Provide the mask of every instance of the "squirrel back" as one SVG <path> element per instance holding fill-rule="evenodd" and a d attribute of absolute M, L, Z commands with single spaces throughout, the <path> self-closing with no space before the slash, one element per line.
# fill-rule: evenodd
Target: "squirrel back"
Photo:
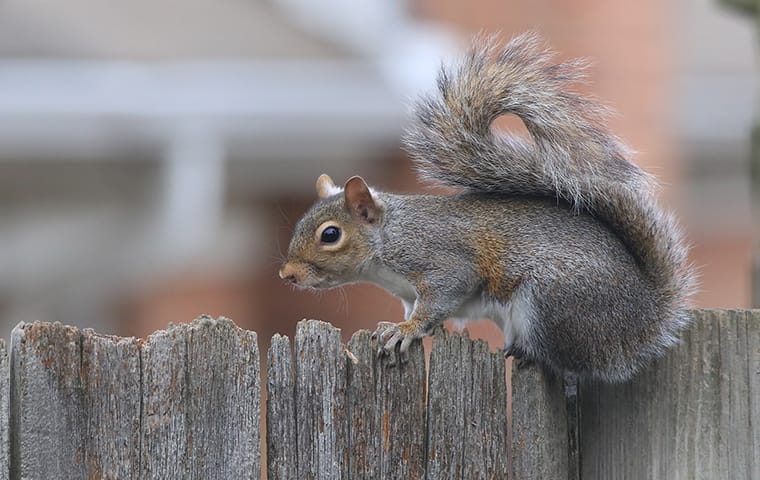
<path fill-rule="evenodd" d="M 662 335 L 658 346 L 659 353 L 676 341 L 678 331 L 688 324 L 687 299 L 695 287 L 695 276 L 687 258 L 688 249 L 673 216 L 659 209 L 654 195 L 655 183 L 651 176 L 629 161 L 630 149 L 603 127 L 607 109 L 593 99 L 573 91 L 571 86 L 585 78 L 586 62 L 578 59 L 561 63 L 553 63 L 554 52 L 544 47 L 536 33 L 526 33 L 512 39 L 505 47 L 499 48 L 493 39 L 481 39 L 458 66 L 441 69 L 438 79 L 438 93 L 423 97 L 416 105 L 414 122 L 404 138 L 405 147 L 413 159 L 422 178 L 441 184 L 481 192 L 548 197 L 567 202 L 576 212 L 585 212 L 607 224 L 626 246 L 651 284 L 662 316 Z M 528 139 L 504 133 L 496 134 L 491 130 L 494 119 L 507 114 L 514 114 L 522 120 L 532 138 Z"/>

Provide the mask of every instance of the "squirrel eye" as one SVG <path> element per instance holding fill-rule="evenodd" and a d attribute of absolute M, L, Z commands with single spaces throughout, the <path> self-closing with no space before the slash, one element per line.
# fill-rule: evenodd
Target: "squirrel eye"
<path fill-rule="evenodd" d="M 331 244 L 337 242 L 339 239 L 341 234 L 340 229 L 334 226 L 329 226 L 323 230 L 321 234 L 320 240 L 322 243 Z"/>

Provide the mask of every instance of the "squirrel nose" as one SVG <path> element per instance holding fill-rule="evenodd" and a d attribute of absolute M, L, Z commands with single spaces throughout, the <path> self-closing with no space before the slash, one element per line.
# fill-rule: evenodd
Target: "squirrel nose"
<path fill-rule="evenodd" d="M 297 278 L 295 272 L 296 269 L 289 263 L 283 266 L 280 270 L 279 275 L 281 279 L 288 281 L 292 283 L 297 283 Z"/>

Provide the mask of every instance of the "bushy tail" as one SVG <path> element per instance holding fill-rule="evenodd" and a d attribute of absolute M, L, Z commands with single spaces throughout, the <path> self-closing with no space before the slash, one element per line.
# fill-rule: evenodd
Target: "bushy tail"
<path fill-rule="evenodd" d="M 659 304 L 670 312 L 662 312 L 680 324 L 686 322 L 685 303 L 695 281 L 686 257 L 687 250 L 673 218 L 658 209 L 653 192 L 654 181 L 648 174 L 628 160 L 630 150 L 604 128 L 606 109 L 595 101 L 572 90 L 571 86 L 584 78 L 585 62 L 578 60 L 561 63 L 553 62 L 554 53 L 545 48 L 537 35 L 528 33 L 517 37 L 502 48 L 492 39 L 477 42 L 460 65 L 442 69 L 438 78 L 438 93 L 421 99 L 416 106 L 416 120 L 406 134 L 405 143 L 423 178 L 447 185 L 479 191 L 556 197 L 608 223 L 624 242 L 660 295 Z M 493 133 L 490 126 L 496 117 L 513 113 L 524 122 L 533 139 Z"/>

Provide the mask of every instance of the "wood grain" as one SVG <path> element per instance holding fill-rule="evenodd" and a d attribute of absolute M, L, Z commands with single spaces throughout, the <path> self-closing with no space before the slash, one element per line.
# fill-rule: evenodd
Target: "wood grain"
<path fill-rule="evenodd" d="M 758 436 L 760 409 L 760 311 L 694 311 L 692 328 L 684 335 L 680 344 L 631 382 L 620 385 L 585 385 L 581 396 L 582 438 L 582 478 L 637 479 L 714 479 L 755 480 L 760 478 L 760 443 Z"/>
<path fill-rule="evenodd" d="M 11 458 L 10 473 L 12 478 L 137 478 L 139 455 L 139 413 L 140 409 L 139 358 L 136 340 L 101 336 L 90 330 L 83 333 L 74 327 L 36 322 L 18 325 L 12 332 L 11 415 Z"/>
<path fill-rule="evenodd" d="M 386 357 L 378 358 L 368 330 L 355 333 L 348 345 L 348 374 L 350 429 L 350 478 L 423 478 L 425 470 L 425 398 L 426 378 L 424 354 L 421 344 L 417 342 L 410 347 L 408 361 L 404 363 L 396 363 L 393 358 Z"/>
<path fill-rule="evenodd" d="M 496 479 L 506 478 L 510 452 L 507 442 L 507 429 L 505 360 L 502 353 L 489 353 L 486 342 L 470 340 L 466 335 L 452 334 L 440 330 L 434 339 L 430 361 L 428 407 L 428 478 Z"/>
<path fill-rule="evenodd" d="M 548 373 L 538 366 L 533 365 L 525 368 L 512 368 L 512 464 L 514 480 L 535 479 L 567 479 L 569 474 L 568 455 L 568 418 L 562 381 Z"/>
<path fill-rule="evenodd" d="M 306 480 L 315 479 L 339 479 L 348 477 L 348 432 L 346 355 L 341 340 L 339 330 L 326 323 L 314 320 L 309 320 L 298 323 L 295 339 L 295 394 L 297 437 L 296 459 L 297 463 L 297 478 Z"/>
<path fill-rule="evenodd" d="M 297 462 L 296 458 L 297 446 L 296 440 L 295 385 L 292 356 L 290 344 L 288 337 L 277 335 L 273 336 L 268 353 L 267 374 L 267 479 L 272 480 L 288 480 L 297 477 Z"/>
<path fill-rule="evenodd" d="M 137 339 L 101 335 L 87 328 L 81 336 L 81 373 L 83 392 L 82 406 L 87 420 L 83 449 L 88 478 L 123 479 L 139 479 L 140 385 L 140 363 Z"/>
<path fill-rule="evenodd" d="M 201 317 L 190 324 L 176 325 L 150 336 L 142 346 L 142 383 L 141 478 L 170 479 L 260 479 L 260 380 L 258 347 L 255 333 L 242 330 L 226 319 L 215 321 L 209 317 Z"/>
<path fill-rule="evenodd" d="M 10 477 L 23 479 L 62 478 L 135 479 L 139 478 L 184 479 L 260 478 L 259 367 L 255 333 L 240 330 L 229 321 L 202 318 L 189 325 L 176 326 L 153 335 L 148 341 L 100 335 L 91 330 L 44 323 L 20 324 L 12 332 L 11 379 Z"/>
<path fill-rule="evenodd" d="M 230 320 L 223 318 L 216 321 L 208 317 L 187 325 L 187 376 L 189 380 L 188 419 L 189 470 L 184 478 L 211 479 L 259 479 L 261 474 L 261 421 L 259 352 L 256 333 L 240 329 Z"/>

